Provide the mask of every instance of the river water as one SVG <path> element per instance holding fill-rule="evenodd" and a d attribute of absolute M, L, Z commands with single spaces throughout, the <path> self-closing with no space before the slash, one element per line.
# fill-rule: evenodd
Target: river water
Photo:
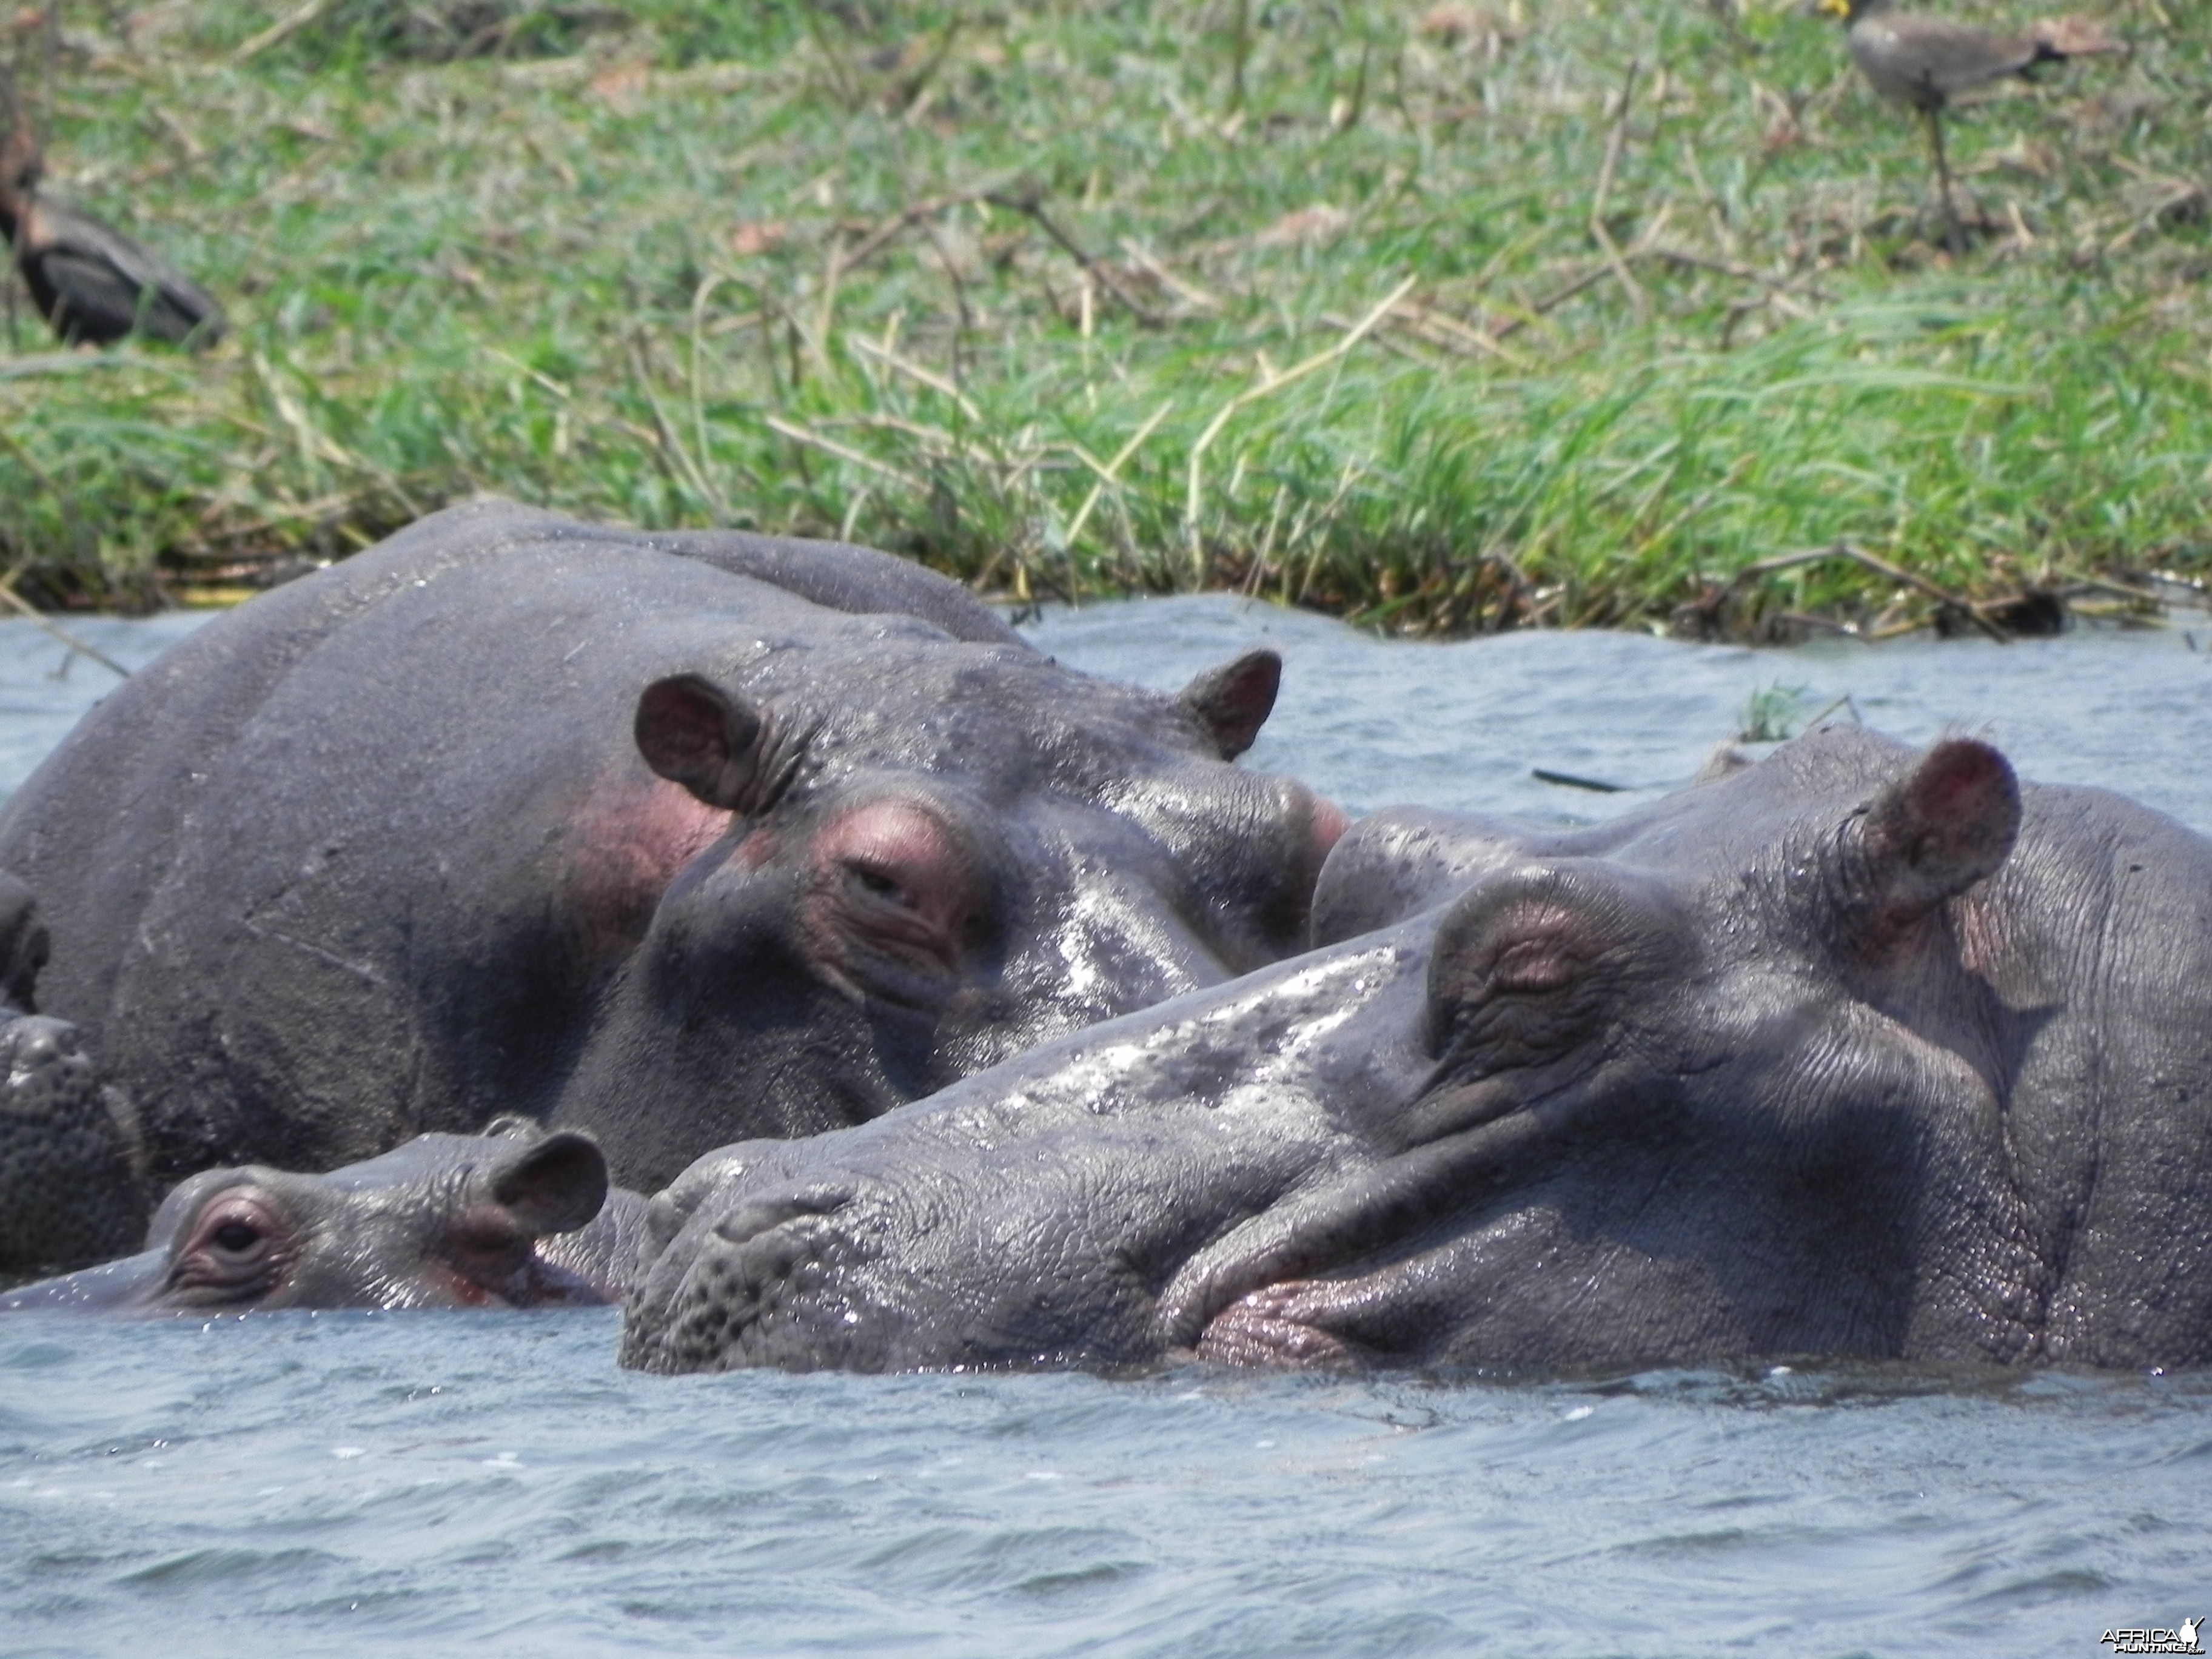
<path fill-rule="evenodd" d="M 2212 1614 L 2212 1376 L 1947 1373 L 1893 1366 L 1666 1372 L 1563 1380 L 1316 1379 L 1185 1370 L 1128 1381 L 1077 1376 L 636 1377 L 614 1367 L 615 1316 L 592 1313 L 278 1316 L 127 1327 L 18 1320 L 0 1327 L 0 1654 L 154 1656 L 643 1653 L 1262 1656 L 2096 1655 L 2104 1632 Z M 1757 699 L 1809 715 L 1832 702 L 1898 736 L 1989 735 L 2033 778 L 2114 786 L 2212 832 L 2212 627 L 2075 634 L 2053 642 L 1849 644 L 1756 653 L 1613 635 L 1533 635 L 1447 646 L 1383 643 L 1318 618 L 1205 599 L 1105 605 L 1048 616 L 1031 635 L 1065 661 L 1166 687 L 1258 641 L 1289 660 L 1284 699 L 1250 763 L 1297 772 L 1357 809 L 1401 800 L 1594 818 L 1685 781 Z M 0 789 L 11 788 L 113 677 L 23 623 L 0 623 Z M 143 661 L 194 619 L 76 623 L 88 642 L 126 664 Z M 1544 783 L 1537 769 L 1624 786 L 1607 795 Z"/>

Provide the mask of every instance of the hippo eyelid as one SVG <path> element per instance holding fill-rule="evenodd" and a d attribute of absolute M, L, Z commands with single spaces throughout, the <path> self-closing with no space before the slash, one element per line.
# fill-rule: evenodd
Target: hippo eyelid
<path fill-rule="evenodd" d="M 893 873 L 862 855 L 846 855 L 842 861 L 848 874 L 872 896 L 911 907 L 915 901 L 905 884 Z"/>
<path fill-rule="evenodd" d="M 170 1290 L 230 1299 L 261 1294 L 285 1264 L 291 1231 L 285 1211 L 271 1194 L 258 1187 L 226 1187 L 211 1194 L 191 1218 L 191 1229 L 172 1258 L 167 1279 Z"/>

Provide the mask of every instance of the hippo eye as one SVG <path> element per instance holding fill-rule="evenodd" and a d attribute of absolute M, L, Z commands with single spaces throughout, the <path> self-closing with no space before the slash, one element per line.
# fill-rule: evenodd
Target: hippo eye
<path fill-rule="evenodd" d="M 978 938 L 988 896 L 965 842 L 937 811 L 902 799 L 881 798 L 864 802 L 830 821 L 817 833 L 814 853 L 816 876 L 810 930 L 828 969 L 838 976 L 892 1001 L 933 1000 L 962 972 L 963 956 Z"/>
<path fill-rule="evenodd" d="M 1503 942 L 1488 963 L 1488 989 L 1492 994 L 1540 995 L 1559 991 L 1575 982 L 1590 966 L 1589 956 L 1571 933 L 1550 931 L 1540 925 L 1550 918 L 1533 918 L 1527 936 Z"/>
<path fill-rule="evenodd" d="M 259 1191 L 232 1189 L 219 1195 L 203 1210 L 185 1245 L 174 1255 L 170 1291 L 186 1301 L 227 1300 L 263 1295 L 289 1253 L 283 1243 L 291 1233 L 267 1198 Z"/>
<path fill-rule="evenodd" d="M 1600 1041 L 1617 1018 L 1662 994 L 1689 968 L 1689 920 L 1666 888 L 1635 874 L 1579 866 L 1519 870 L 1478 884 L 1455 904 L 1439 928 L 1429 977 L 1431 1052 L 1457 1056 L 1480 1069 L 1545 1063 Z"/>
<path fill-rule="evenodd" d="M 224 1251 L 235 1254 L 246 1251 L 260 1242 L 266 1236 L 258 1227 L 243 1219 L 234 1219 L 222 1223 L 210 1236 L 210 1242 Z"/>
<path fill-rule="evenodd" d="M 912 907 L 913 900 L 905 884 L 893 874 L 880 868 L 858 860 L 846 860 L 845 869 L 852 883 L 872 897 Z"/>

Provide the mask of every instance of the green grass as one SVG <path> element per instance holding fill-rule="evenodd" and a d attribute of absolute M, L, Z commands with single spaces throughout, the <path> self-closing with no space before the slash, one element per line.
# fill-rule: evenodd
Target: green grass
<path fill-rule="evenodd" d="M 854 538 L 1019 597 L 1234 586 L 1413 633 L 1594 623 L 1775 638 L 1819 616 L 1881 634 L 2045 587 L 2117 606 L 2212 569 L 2212 0 L 2125 0 L 2097 14 L 2135 46 L 1957 111 L 1949 131 L 1979 226 L 1963 258 L 1944 255 L 1918 131 L 1855 80 L 1834 25 L 1794 10 L 1652 0 L 1465 7 L 1458 40 L 1382 4 L 806 5 L 632 0 L 619 13 L 507 7 L 503 55 L 436 61 L 454 43 L 394 28 L 395 0 L 348 0 L 240 64 L 237 49 L 293 8 L 173 0 L 132 13 L 77 0 L 46 81 L 52 185 L 158 246 L 225 300 L 236 334 L 204 358 L 142 348 L 61 357 L 22 305 L 0 372 L 0 551 L 34 595 L 108 603 L 254 581 L 280 560 L 341 556 L 421 512 L 480 489 L 641 526 L 723 524 Z M 1870 559 L 1784 557 L 1844 542 Z"/>

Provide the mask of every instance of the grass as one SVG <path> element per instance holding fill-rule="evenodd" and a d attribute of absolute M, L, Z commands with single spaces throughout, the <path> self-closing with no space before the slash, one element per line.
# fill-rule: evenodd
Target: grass
<path fill-rule="evenodd" d="M 260 38 L 295 7 L 168 0 L 137 10 L 71 0 L 38 98 L 47 116 L 51 184 L 160 247 L 226 301 L 234 336 L 201 358 L 147 348 L 61 354 L 20 304 L 0 365 L 0 550 L 27 592 L 52 603 L 224 594 L 354 549 L 423 511 L 481 489 L 641 526 L 731 525 L 861 539 L 1018 598 L 1232 586 L 1414 634 L 1545 624 L 1659 625 L 1715 637 L 2033 623 L 2032 590 L 2092 611 L 2199 592 L 2212 561 L 2212 0 L 2114 0 L 2098 14 L 2134 47 L 1974 103 L 1949 124 L 1975 232 L 1963 258 L 1945 255 L 1917 127 L 1856 80 L 1833 24 L 1759 0 L 1507 0 L 1504 5 L 1078 4 L 526 3 L 336 0 L 277 40 Z M 18 20 L 18 55 L 35 65 L 40 33 Z"/>

